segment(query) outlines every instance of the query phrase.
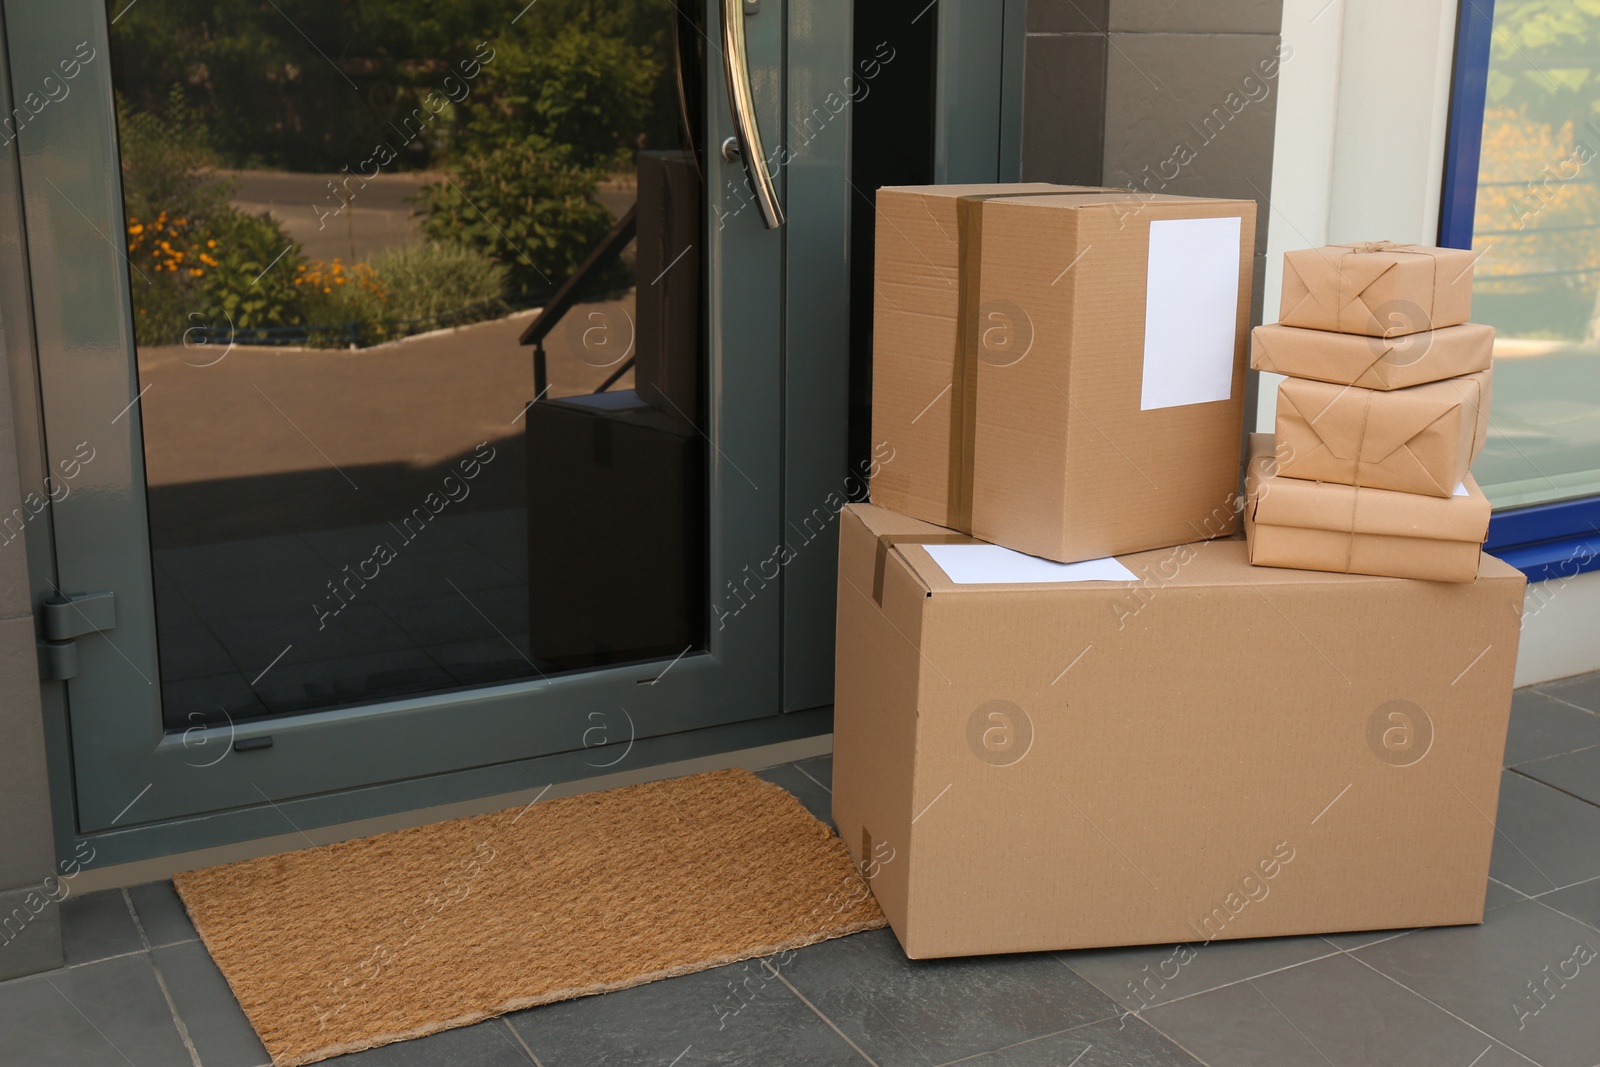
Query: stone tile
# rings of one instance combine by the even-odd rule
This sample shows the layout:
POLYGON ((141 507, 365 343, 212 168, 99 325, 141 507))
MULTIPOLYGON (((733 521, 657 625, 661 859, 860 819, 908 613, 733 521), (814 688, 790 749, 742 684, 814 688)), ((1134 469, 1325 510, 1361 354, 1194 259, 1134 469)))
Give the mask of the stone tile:
POLYGON ((1018 1044, 962 1062, 971 1067, 1189 1067, 1203 1064, 1141 1020, 1131 1015, 1077 1028, 1063 1033, 1018 1044))
POLYGON ((313 662, 277 666, 258 683, 256 689, 269 711, 282 711, 365 702, 454 687, 456 681, 420 649, 408 648, 313 662))
POLYGON ((1155 1029, 1207 1063, 1235 1067, 1325 1067, 1329 1064, 1369 1067, 1414 1067, 1422 1063, 1505 1067, 1520 1060, 1465 1024, 1344 954, 1149 1010, 1144 1017, 1155 1029))
POLYGON ((1056 957, 1128 1010, 1135 1011, 1333 954, 1339 950, 1319 936, 1218 941, 1181 946, 1169 945, 1056 952, 1056 957))
POLYGON ((327 562, 316 554, 300 535, 283 535, 263 538, 238 540, 180 547, 158 548, 152 552, 156 563, 180 588, 203 587, 231 582, 243 575, 262 572, 318 568, 327 562))
POLYGON ((1509 766, 1600 745, 1600 717, 1544 695, 1537 689, 1528 688, 1515 691, 1513 698, 1504 763, 1509 766))
MULTIPOLYGON (((188 578, 180 583, 184 602, 190 606, 193 618, 214 627, 220 621, 235 618, 255 618, 282 615, 313 615, 311 604, 331 599, 328 583, 343 577, 328 564, 318 562, 314 567, 285 570, 246 569, 230 578, 212 579, 188 578)), ((158 600, 158 618, 169 601, 158 600)), ((168 608, 181 621, 184 612, 168 608)))
POLYGON ((1537 691, 1600 715, 1600 672, 1592 672, 1538 686, 1537 691))
POLYGON ((173 620, 164 612, 158 610, 158 641, 161 675, 164 682, 220 675, 235 671, 239 667, 216 639, 206 624, 197 620, 173 620))
POLYGON ((491 639, 504 635, 526 634, 528 627, 528 591, 525 584, 488 589, 453 591, 401 600, 385 602, 383 609, 418 646, 433 646, 491 639))
POLYGON ((1600 1044, 1600 933, 1535 901, 1521 901, 1491 911, 1482 926, 1419 930, 1404 938, 1358 950, 1354 956, 1545 1067, 1593 1067, 1600 1044), (1567 964, 1577 946, 1587 946, 1590 962, 1567 964), (1544 999, 1535 996, 1529 982, 1547 982, 1544 999), (1566 970, 1565 980, 1556 972, 1566 970))
POLYGON ((1516 772, 1600 807, 1600 745, 1560 755, 1517 765, 1516 772))
POLYGON ((1116 1004, 1048 953, 934 960, 908 960, 890 930, 879 930, 826 942, 800 951, 782 972, 798 991, 881 1067, 941 1063, 994 1050, 1117 1015, 1116 1004))
POLYGON ((59 907, 42 884, 0 892, 0 981, 61 967, 63 961, 63 943, 61 933, 59 907))
POLYGON ((1110 0, 1108 28, 1113 31, 1187 33, 1277 34, 1281 30, 1283 0, 1206 0, 1202 4, 1186 0, 1110 0))
POLYGON ((1520 892, 1491 879, 1488 883, 1486 893, 1485 907, 1486 911, 1527 898, 1520 892))
POLYGON ((831 815, 831 794, 806 775, 794 764, 785 764, 759 771, 758 776, 783 788, 795 796, 811 814, 830 827, 834 826, 831 815))
POLYGON ((1098 35, 1067 35, 1063 36, 1028 36, 1025 46, 1021 180, 1094 185, 1102 184, 1107 39, 1098 35))
POLYGON ((351 603, 320 621, 309 600, 297 613, 257 617, 225 617, 213 622, 213 631, 246 677, 254 679, 276 661, 273 671, 289 665, 391 651, 414 647, 414 641, 385 613, 373 604, 351 603))
POLYGON ((831 792, 832 784, 832 754, 800 761, 795 765, 805 774, 831 792))
POLYGON ((468 685, 537 676, 543 668, 534 661, 530 662, 527 634, 508 635, 504 640, 500 636, 425 648, 428 656, 461 684, 468 685))
POLYGON ((1112 0, 1028 0, 1026 17, 1026 32, 1030 34, 1039 33, 1104 32, 1108 26, 1108 15, 1112 0))
POLYGON ((1407 930, 1389 930, 1385 931, 1353 932, 1323 935, 1323 939, 1335 947, 1347 951, 1384 941, 1404 936, 1413 931, 1407 930))
POLYGON ((1537 899, 1542 904, 1600 931, 1600 879, 1594 879, 1540 895, 1537 899))
MULTIPOLYGON (((1161 33, 1110 34, 1104 112, 1104 180, 1107 185, 1130 186, 1150 193, 1259 199, 1270 193, 1278 79, 1262 77, 1261 63, 1275 64, 1276 37, 1254 35, 1212 36, 1161 33)), ((1264 253, 1268 226, 1264 206, 1258 213, 1256 254, 1264 253)))
POLYGON ((182 1067, 191 1063, 147 955, 139 954, 28 978, 0 986, 0 1028, 5 1062, 34 1067, 182 1067))
POLYGON ((179 897, 170 881, 160 881, 132 887, 126 891, 133 904, 146 939, 152 948, 195 940, 198 936, 179 897))
POLYGON ((526 554, 527 546, 527 523, 526 510, 518 508, 476 512, 448 513, 440 516, 436 522, 463 542, 481 550, 519 548, 526 554))
POLYGON ((121 889, 115 889, 86 894, 73 894, 61 903, 61 931, 66 965, 73 966, 142 950, 144 945, 121 889))
POLYGON ((1490 873, 1493 878, 1525 894, 1533 895, 1600 875, 1600 809, 1510 770, 1503 774, 1490 873))
POLYGON ((366 596, 381 605, 420 596, 439 595, 459 595, 454 589, 470 592, 501 587, 514 587, 522 583, 483 551, 473 546, 464 549, 413 557, 402 556, 382 567, 364 589, 358 587, 357 597, 366 596))
MULTIPOLYGON (((771 1064, 799 1067, 859 1067, 865 1061, 841 1036, 758 962, 751 962, 660 981, 621 991, 543 1006, 506 1017, 544 1067, 634 1067, 641 1064, 682 1067, 771 1064)), ((799 955, 816 951, 815 945, 799 955)))
POLYGON ((326 1061, 339 1067, 524 1067, 532 1063, 505 1022, 497 1019, 462 1028, 444 1031, 416 1039, 391 1044, 326 1061))
POLYGON ((162 976, 177 1012, 205 1067, 259 1067, 270 1059, 224 978, 201 943, 193 941, 154 949, 150 953, 151 961, 162 976))
POLYGON ((243 675, 235 672, 199 678, 186 678, 162 683, 163 713, 169 722, 198 724, 243 719, 263 715, 266 709, 243 675))
POLYGON ((301 535, 306 544, 320 561, 337 571, 347 565, 354 567, 361 561, 371 557, 379 544, 386 545, 399 556, 436 554, 461 550, 470 546, 453 532, 451 525, 435 519, 419 530, 414 523, 409 527, 403 527, 400 521, 318 531, 301 535))

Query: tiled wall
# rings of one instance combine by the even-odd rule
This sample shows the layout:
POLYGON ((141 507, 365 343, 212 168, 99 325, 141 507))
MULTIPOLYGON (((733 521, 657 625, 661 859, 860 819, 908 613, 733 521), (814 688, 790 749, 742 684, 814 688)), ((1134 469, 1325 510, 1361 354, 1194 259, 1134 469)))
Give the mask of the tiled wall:
POLYGON ((1293 55, 1280 55, 1281 0, 1028 0, 1022 163, 1022 180, 1127 186, 1172 194, 1250 198, 1258 201, 1255 322, 1260 321, 1279 72, 1293 55))

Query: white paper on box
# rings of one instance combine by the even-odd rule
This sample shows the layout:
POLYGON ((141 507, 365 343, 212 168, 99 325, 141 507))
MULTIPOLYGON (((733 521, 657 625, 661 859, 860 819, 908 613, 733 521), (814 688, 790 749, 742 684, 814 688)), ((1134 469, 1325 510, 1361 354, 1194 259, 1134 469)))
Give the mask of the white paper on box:
POLYGON ((1453 491, 1452 496, 1459 497, 1471 495, 1463 483, 1458 483, 1457 488, 1453 491))
POLYGON ((1072 563, 1060 563, 1017 552, 995 545, 930 545, 922 546, 953 583, 961 584, 1037 584, 1094 581, 1137 581, 1136 575, 1113 557, 1072 563))
POLYGON ((1230 400, 1234 370, 1238 308, 1240 217, 1155 220, 1150 223, 1141 410, 1230 400))

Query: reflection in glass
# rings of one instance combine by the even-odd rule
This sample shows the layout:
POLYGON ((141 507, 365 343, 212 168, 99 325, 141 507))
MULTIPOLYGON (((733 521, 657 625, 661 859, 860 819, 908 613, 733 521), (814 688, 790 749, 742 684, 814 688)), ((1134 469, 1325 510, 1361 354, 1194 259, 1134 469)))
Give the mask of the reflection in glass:
POLYGON ((1475 218, 1474 320, 1497 326, 1492 431, 1473 472, 1497 507, 1512 507, 1600 493, 1600 174, 1600 11, 1582 0, 1522 1, 1496 4, 1475 218))
POLYGON ((704 496, 699 163, 683 132, 704 71, 700 28, 668 0, 543 0, 520 11, 478 0, 339 4, 149 1, 116 7, 110 28, 155 579, 166 723, 287 713, 679 653, 704 641, 704 496))

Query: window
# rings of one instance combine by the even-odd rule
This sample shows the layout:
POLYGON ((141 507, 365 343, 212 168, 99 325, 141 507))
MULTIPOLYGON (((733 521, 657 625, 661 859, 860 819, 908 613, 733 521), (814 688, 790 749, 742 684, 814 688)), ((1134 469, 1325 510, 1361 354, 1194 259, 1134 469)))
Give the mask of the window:
POLYGON ((1464 4, 1464 19, 1491 19, 1470 245, 1477 255, 1473 319, 1494 325, 1498 330, 1491 434, 1473 472, 1497 508, 1515 508, 1600 494, 1600 6, 1586 0, 1504 0, 1487 10, 1464 4))
POLYGON ((1476 0, 1460 4, 1438 243, 1475 250, 1474 319, 1498 327, 1491 433, 1473 472, 1496 507, 1486 547, 1536 580, 1558 579, 1600 567, 1600 157, 1600 6, 1592 0, 1476 0))

